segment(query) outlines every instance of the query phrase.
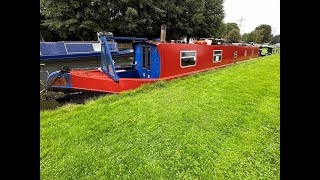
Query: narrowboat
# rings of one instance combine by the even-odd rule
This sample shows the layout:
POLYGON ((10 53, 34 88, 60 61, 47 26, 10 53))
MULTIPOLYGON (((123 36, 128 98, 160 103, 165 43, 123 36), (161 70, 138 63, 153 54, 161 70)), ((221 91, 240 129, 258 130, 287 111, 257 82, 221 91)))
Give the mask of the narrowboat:
POLYGON ((281 52, 280 51, 280 47, 269 45, 264 45, 260 46, 261 55, 259 56, 264 56, 273 54, 281 52))
POLYGON ((230 65, 253 58, 259 57, 259 47, 251 46, 217 45, 209 45, 200 41, 193 44, 177 43, 165 41, 165 32, 166 26, 162 24, 161 29, 160 42, 148 40, 136 41, 133 43, 134 57, 132 66, 124 68, 115 68, 109 45, 107 42, 109 37, 102 33, 100 34, 101 44, 101 67, 95 70, 71 70, 66 67, 62 68, 58 71, 51 73, 48 77, 46 83, 46 89, 53 91, 57 91, 67 93, 72 93, 80 91, 85 91, 109 93, 119 93, 137 88, 142 85, 162 80, 168 80, 184 76, 230 65))

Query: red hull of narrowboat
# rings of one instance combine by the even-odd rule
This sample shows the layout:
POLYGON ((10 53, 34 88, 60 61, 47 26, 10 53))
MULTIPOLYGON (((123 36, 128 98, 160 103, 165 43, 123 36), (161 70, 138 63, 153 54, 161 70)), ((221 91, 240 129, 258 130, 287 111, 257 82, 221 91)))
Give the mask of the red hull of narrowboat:
POLYGON ((129 90, 134 89, 139 87, 143 84, 151 83, 157 80, 158 79, 149 79, 127 78, 120 78, 119 82, 115 82, 114 80, 107 76, 102 72, 98 70, 79 70, 77 71, 71 71, 70 73, 72 81, 72 88, 74 89, 85 90, 102 92, 115 93, 120 93, 120 92, 129 90))
POLYGON ((167 80, 200 72, 225 66, 253 58, 257 58, 259 54, 259 48, 251 46, 236 46, 214 45, 190 44, 143 42, 139 42, 134 45, 135 55, 136 70, 134 71, 135 75, 130 77, 121 77, 119 72, 119 76, 118 83, 103 72, 99 70, 76 70, 66 73, 62 78, 66 78, 66 81, 56 80, 51 84, 51 89, 62 89, 85 90, 112 93, 119 93, 137 88, 144 84, 152 83, 161 80, 167 80), (181 52, 195 52, 194 61, 193 65, 182 67, 181 62, 182 55, 181 52), (148 52, 149 70, 146 70, 141 59, 146 57, 143 47, 150 47, 148 52), (214 51, 221 51, 221 60, 217 62, 214 59, 214 51))

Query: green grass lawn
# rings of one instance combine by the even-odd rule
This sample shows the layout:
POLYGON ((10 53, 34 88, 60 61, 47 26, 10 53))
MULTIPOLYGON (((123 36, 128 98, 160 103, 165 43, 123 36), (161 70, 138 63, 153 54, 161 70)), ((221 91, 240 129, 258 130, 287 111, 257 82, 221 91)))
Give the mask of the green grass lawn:
POLYGON ((53 110, 40 112, 41 143, 40 164, 41 179, 172 179, 280 179, 280 55, 277 54, 194 75, 166 82, 159 82, 124 94, 106 96, 95 100, 89 101, 84 105, 69 105, 53 110))

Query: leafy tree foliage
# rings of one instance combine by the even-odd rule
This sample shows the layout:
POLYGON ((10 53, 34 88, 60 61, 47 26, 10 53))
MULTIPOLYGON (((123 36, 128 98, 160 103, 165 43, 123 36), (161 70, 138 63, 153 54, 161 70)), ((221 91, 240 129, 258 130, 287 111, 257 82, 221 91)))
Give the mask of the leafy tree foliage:
POLYGON ((244 33, 242 36, 242 41, 246 42, 247 43, 251 42, 248 40, 248 36, 249 34, 248 33, 244 33))
POLYGON ((82 40, 89 40, 96 36, 96 31, 102 30, 102 28, 111 28, 101 20, 110 19, 114 13, 111 8, 112 8, 112 3, 108 4, 108 2, 105 6, 101 6, 98 4, 102 1, 80 0, 40 0, 40 6, 42 15, 46 18, 43 22, 43 25, 47 27, 50 30, 58 32, 62 38, 70 37, 76 37, 82 40))
POLYGON ((271 33, 272 29, 271 31, 271 26, 266 24, 262 24, 255 28, 255 31, 260 30, 263 30, 261 31, 260 31, 262 38, 261 42, 264 43, 269 43, 272 39, 272 35, 271 33))
POLYGON ((213 37, 220 38, 224 38, 226 35, 226 24, 222 22, 221 22, 220 26, 217 28, 213 37))
POLYGON ((235 23, 227 23, 226 26, 226 33, 228 34, 231 30, 235 29, 240 30, 239 26, 235 23))
POLYGON ((275 35, 273 38, 271 43, 273 44, 280 43, 280 35, 275 35))
POLYGON ((40 0, 40 13, 44 18, 41 22, 41 26, 52 32, 57 32, 63 38, 75 37, 84 40, 94 40, 97 31, 112 31, 117 36, 131 36, 152 38, 160 36, 160 25, 163 20, 167 25, 167 39, 178 39, 184 36, 191 37, 205 37, 212 36, 216 37, 224 35, 225 26, 222 21, 224 17, 223 4, 223 0, 156 0, 40 0))
POLYGON ((54 41, 65 40, 61 38, 58 33, 52 30, 50 30, 45 26, 42 25, 41 22, 45 20, 45 17, 40 14, 40 37, 40 41, 54 41))
POLYGON ((228 34, 226 38, 228 43, 236 43, 240 41, 241 39, 240 30, 236 29, 232 29, 228 34))
POLYGON ((246 43, 247 42, 252 42, 259 43, 263 43, 263 34, 264 30, 262 29, 260 30, 255 30, 249 33, 247 39, 246 43))
POLYGON ((242 36, 244 41, 248 43, 248 42, 263 43, 268 43, 270 42, 272 38, 271 31, 271 27, 270 25, 262 24, 255 28, 255 30, 247 34, 246 33, 242 36))
POLYGON ((258 43, 254 40, 256 39, 255 35, 255 31, 251 31, 253 32, 248 33, 247 38, 245 42, 253 42, 258 43))
POLYGON ((255 36, 254 42, 259 43, 266 43, 262 40, 264 40, 264 34, 265 30, 263 29, 259 29, 261 30, 255 30, 254 33, 254 38, 255 36))
MULTIPOLYGON (((223 25, 225 26, 223 28, 222 26, 220 33, 221 31, 221 36, 225 38, 226 39, 228 39, 229 35, 230 32, 234 29, 241 31, 240 30, 240 29, 236 23, 227 23, 223 25)), ((241 37, 240 38, 241 40, 241 37)), ((227 41, 228 43, 228 40, 227 41)))

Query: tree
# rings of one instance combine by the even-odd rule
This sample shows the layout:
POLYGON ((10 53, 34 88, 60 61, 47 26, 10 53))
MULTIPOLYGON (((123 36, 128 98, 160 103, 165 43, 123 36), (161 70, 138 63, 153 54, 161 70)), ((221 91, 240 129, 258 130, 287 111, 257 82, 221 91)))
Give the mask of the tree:
POLYGON ((222 38, 226 36, 226 24, 222 22, 221 22, 220 26, 216 29, 214 34, 213 37, 218 38, 222 38))
POLYGON ((40 40, 45 41, 58 41, 62 39, 60 38, 58 33, 52 30, 50 30, 45 26, 43 26, 41 22, 45 20, 45 17, 41 15, 41 12, 40 15, 40 40))
POLYGON ((280 43, 280 35, 275 35, 277 36, 274 36, 271 43, 273 44, 280 43))
POLYGON ((116 10, 112 8, 114 4, 110 1, 107 2, 102 0, 93 1, 89 0, 40 0, 40 12, 46 19, 42 21, 42 25, 48 28, 49 30, 58 32, 61 38, 65 38, 70 37, 74 37, 78 38, 82 40, 92 40, 92 38, 96 36, 96 32, 105 29, 112 29, 109 23, 104 23, 108 20, 112 21, 111 19, 115 16, 116 12, 113 11, 116 10), (100 6, 103 2, 107 5, 100 6))
POLYGON ((245 42, 255 42, 256 44, 255 39, 255 35, 254 31, 250 31, 252 32, 248 33, 247 37, 247 41, 245 42))
POLYGON ((223 5, 223 0, 204 0, 200 1, 196 0, 165 0, 161 1, 153 0, 143 0, 135 1, 122 2, 118 4, 120 15, 116 18, 117 23, 116 27, 115 34, 131 36, 137 36, 150 38, 159 37, 160 35, 160 25, 163 20, 167 25, 167 40, 172 39, 179 39, 186 36, 187 38, 194 37, 221 36, 224 27, 223 20, 224 16, 223 5))
POLYGON ((254 38, 255 36, 254 42, 259 43, 265 43, 263 42, 264 36, 264 29, 259 29, 261 30, 256 30, 252 33, 254 33, 254 38))
POLYGON ((129 36, 144 37, 151 38, 156 36, 154 35, 160 36, 160 25, 161 21, 166 14, 165 10, 160 6, 164 6, 160 2, 153 0, 144 0, 136 1, 138 0, 132 1, 116 1, 115 3, 118 9, 118 15, 113 19, 114 23, 113 25, 114 29, 114 34, 120 36, 129 36))
POLYGON ((272 35, 271 33, 272 29, 271 31, 271 26, 266 24, 262 24, 260 25, 254 29, 257 30, 262 30, 261 32, 262 38, 261 42, 264 43, 269 43, 272 39, 272 35))
POLYGON ((235 23, 227 23, 226 26, 226 33, 228 34, 231 30, 235 29, 240 30, 239 26, 235 23))
POLYGON ((236 43, 240 41, 241 39, 240 30, 236 29, 233 29, 228 33, 227 38, 226 37, 228 43, 236 43))
MULTIPOLYGON (((223 5, 223 0, 204 0, 200 1, 196 0, 166 0, 166 3, 162 3, 162 5, 165 5, 166 15, 163 20, 167 22, 167 35, 168 39, 178 39, 186 35, 188 40, 190 36, 191 37, 205 37, 212 36, 216 37, 221 36, 221 31, 223 31, 223 20, 224 16, 223 5)), ((158 25, 155 27, 159 29, 158 25)))
POLYGON ((228 34, 231 30, 235 29, 240 30, 239 26, 235 23, 227 23, 226 26, 226 30, 228 34))
POLYGON ((240 29, 236 23, 226 23, 225 25, 224 23, 224 28, 222 32, 222 36, 226 39, 231 30, 235 29, 240 31, 240 29))
POLYGON ((41 25, 49 30, 59 33, 60 37, 65 38, 75 37, 84 40, 92 40, 96 35, 96 31, 112 31, 115 36, 131 36, 152 38, 160 36, 160 25, 163 20, 167 25, 167 39, 177 39, 183 36, 194 37, 221 36, 224 30, 224 25, 222 21, 224 17, 223 4, 223 0, 164 0, 160 1, 154 0, 41 0, 40 5, 41 9, 40 12, 45 18, 41 21, 41 25))
POLYGON ((246 42, 247 43, 252 42, 248 40, 248 36, 249 34, 248 33, 244 33, 242 36, 242 41, 246 42))
POLYGON ((205 0, 204 3, 204 8, 203 12, 204 16, 204 21, 201 26, 206 25, 205 29, 202 29, 206 32, 201 32, 203 33, 198 36, 207 37, 212 37, 219 38, 223 37, 224 32, 226 28, 224 23, 223 22, 225 15, 223 8, 223 0, 205 0))
POLYGON ((263 32, 264 30, 262 29, 260 30, 255 30, 249 33, 248 32, 247 38, 247 42, 249 42, 262 43, 263 36, 263 32))

